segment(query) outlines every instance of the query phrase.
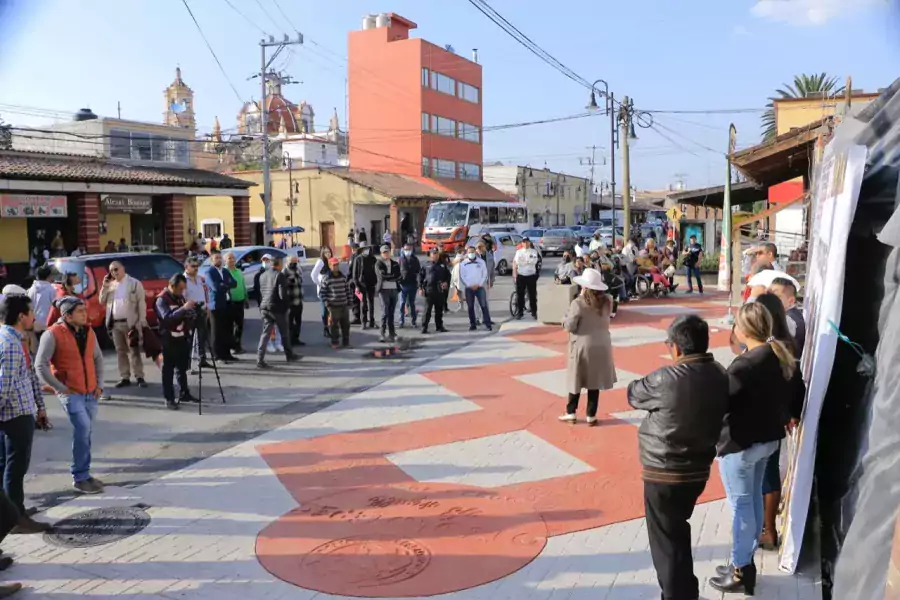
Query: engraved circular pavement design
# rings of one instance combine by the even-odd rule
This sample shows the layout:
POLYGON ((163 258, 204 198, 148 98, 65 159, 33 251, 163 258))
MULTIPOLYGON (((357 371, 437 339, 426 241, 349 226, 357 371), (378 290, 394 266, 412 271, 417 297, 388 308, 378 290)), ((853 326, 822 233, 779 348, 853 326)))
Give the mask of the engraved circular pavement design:
POLYGON ((285 515, 262 531, 257 540, 256 553, 261 564, 276 577, 301 587, 330 594, 360 597, 429 596, 458 591, 493 581, 513 573, 525 566, 541 552, 546 542, 547 529, 542 517, 527 504, 490 490, 455 485, 411 483, 346 491, 316 500, 285 515))
POLYGON ((107 507, 90 510, 70 516, 54 524, 53 529, 44 534, 45 541, 53 545, 70 548, 82 548, 98 546, 112 543, 139 533, 151 523, 151 516, 140 505, 131 507, 107 507))

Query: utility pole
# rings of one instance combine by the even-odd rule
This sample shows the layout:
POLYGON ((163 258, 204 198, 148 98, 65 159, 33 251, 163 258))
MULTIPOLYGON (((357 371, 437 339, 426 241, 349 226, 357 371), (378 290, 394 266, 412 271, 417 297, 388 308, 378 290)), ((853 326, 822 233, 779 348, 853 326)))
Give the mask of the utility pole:
POLYGON ((303 43, 303 36, 298 31, 296 39, 290 39, 286 34, 283 40, 277 42, 273 36, 269 36, 268 40, 260 40, 261 58, 261 68, 260 72, 261 86, 260 118, 262 133, 262 160, 263 182, 264 226, 264 242, 267 246, 271 239, 270 229, 272 224, 272 208, 271 177, 269 160, 269 145, 267 107, 267 74, 269 66, 284 49, 291 45, 299 45, 303 43), (267 61, 266 50, 271 47, 277 48, 271 58, 267 61))
POLYGON ((584 203, 584 212, 583 221, 587 221, 590 220, 590 196, 593 191, 594 183, 595 161, 596 145, 586 148, 591 150, 591 158, 579 159, 580 164, 584 164, 585 159, 590 167, 590 181, 586 191, 584 203))
POLYGON ((725 278, 724 285, 720 287, 720 291, 724 291, 723 286, 729 293, 729 304, 728 319, 732 319, 732 302, 734 295, 732 288, 732 263, 733 259, 732 244, 732 209, 731 202, 732 180, 732 166, 731 157, 735 150, 736 142, 736 127, 732 123, 729 128, 729 143, 728 154, 726 158, 727 172, 723 201, 722 248, 725 261, 725 278))
MULTIPOLYGON (((631 193, 630 170, 629 126, 630 120, 630 110, 631 102, 629 98, 625 96, 622 103, 622 109, 620 112, 620 123, 621 127, 620 138, 622 144, 623 166, 622 164, 623 176, 623 197, 622 201, 623 205, 624 223, 623 231, 627 239, 630 237, 631 229, 631 193)), ((616 198, 613 194, 613 204, 616 198)))
MULTIPOLYGON (((615 247, 616 231, 617 226, 615 201, 616 189, 616 179, 615 152, 618 142, 616 115, 613 92, 607 95, 607 108, 610 118, 610 134, 611 138, 610 143, 610 171, 611 175, 610 179, 612 218, 612 227, 613 247, 615 247)), ((623 229, 625 240, 623 240, 623 247, 630 235, 628 229, 623 229)))

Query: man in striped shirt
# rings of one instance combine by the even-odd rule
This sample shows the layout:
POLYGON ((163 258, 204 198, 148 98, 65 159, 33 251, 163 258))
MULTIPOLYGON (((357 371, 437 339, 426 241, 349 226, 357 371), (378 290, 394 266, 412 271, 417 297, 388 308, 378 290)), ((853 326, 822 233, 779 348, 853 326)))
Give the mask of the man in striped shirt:
POLYGON ((336 258, 331 258, 329 262, 330 270, 322 275, 320 282, 320 297, 325 303, 329 313, 329 321, 332 346, 336 350, 339 346, 339 332, 340 334, 340 345, 345 348, 349 347, 350 325, 349 312, 353 295, 349 280, 344 276, 340 269, 340 261, 336 258))
POLYGON ((0 469, 4 491, 20 515, 13 533, 40 533, 50 528, 47 524, 36 522, 25 514, 24 499, 24 478, 29 468, 31 452, 35 427, 45 430, 50 428, 42 396, 41 386, 34 371, 31 357, 25 348, 25 333, 32 330, 35 318, 30 299, 23 295, 7 295, 0 304, 0 408, 0 469))

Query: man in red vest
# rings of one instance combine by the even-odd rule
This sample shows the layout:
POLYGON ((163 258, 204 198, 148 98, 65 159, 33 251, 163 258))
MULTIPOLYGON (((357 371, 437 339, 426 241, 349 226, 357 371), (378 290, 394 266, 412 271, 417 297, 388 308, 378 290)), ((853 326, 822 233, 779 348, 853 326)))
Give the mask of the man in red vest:
POLYGON ((101 392, 99 382, 103 372, 102 354, 92 329, 87 324, 87 311, 83 300, 69 295, 55 301, 62 316, 42 337, 35 361, 36 371, 42 382, 56 392, 73 426, 73 461, 71 469, 75 491, 86 494, 103 493, 103 483, 91 476, 91 441, 92 425, 96 416, 101 392))

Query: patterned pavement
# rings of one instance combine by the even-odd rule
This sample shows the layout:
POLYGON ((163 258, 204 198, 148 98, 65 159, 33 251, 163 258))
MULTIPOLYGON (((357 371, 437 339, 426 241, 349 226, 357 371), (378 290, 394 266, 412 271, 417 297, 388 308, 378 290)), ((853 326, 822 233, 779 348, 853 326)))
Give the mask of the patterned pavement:
MULTIPOLYGON (((457 599, 603 598, 617 600, 660 597, 647 546, 635 428, 643 416, 626 405, 626 383, 666 364, 665 327, 679 313, 698 312, 713 322, 725 314, 721 299, 683 297, 624 306, 612 329, 619 383, 600 397, 600 427, 558 423, 565 401, 566 335, 558 328, 523 322, 508 324, 496 335, 227 451, 132 490, 116 489, 99 498, 82 498, 53 509, 48 516, 57 519, 89 507, 146 504, 153 519, 148 529, 126 540, 91 549, 64 549, 49 545, 38 537, 16 537, 4 548, 17 556, 17 567, 8 573, 34 588, 22 597, 59 598, 126 596, 136 598, 276 598, 307 599, 431 597, 441 594, 457 599)), ((714 474, 694 514, 695 563, 704 598, 718 598, 705 582, 728 555, 731 522, 718 474, 714 474)), ((805 600, 822 597, 817 578, 777 573, 775 555, 759 556, 762 576, 756 597, 805 600)), ((713 328, 713 345, 720 360, 729 361, 727 331, 713 328)))

